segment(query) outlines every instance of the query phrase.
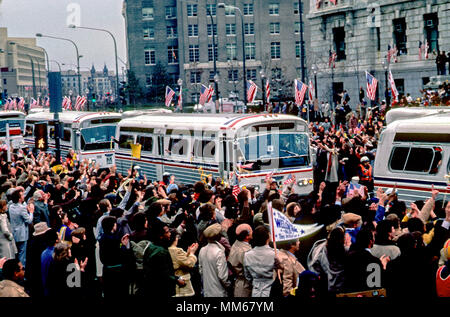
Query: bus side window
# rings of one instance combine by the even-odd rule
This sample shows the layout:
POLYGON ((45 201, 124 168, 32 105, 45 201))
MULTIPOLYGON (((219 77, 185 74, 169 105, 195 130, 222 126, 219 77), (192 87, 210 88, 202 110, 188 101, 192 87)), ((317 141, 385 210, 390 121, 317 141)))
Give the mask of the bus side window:
POLYGON ((171 155, 179 155, 181 156, 186 155, 188 146, 188 140, 179 138, 180 139, 172 139, 172 137, 169 141, 169 143, 168 150, 171 155))
POLYGON ((430 170, 430 174, 437 174, 441 165, 442 165, 442 148, 437 147, 435 148, 434 149, 434 157, 430 170))
POLYGON ((153 142, 153 138, 150 136, 138 136, 137 139, 137 143, 141 144, 142 145, 142 149, 143 151, 152 152, 153 142))
POLYGON ((63 141, 70 142, 71 140, 71 131, 68 129, 64 129, 63 137, 63 141))
POLYGON ((134 142, 134 136, 130 135, 121 134, 119 138, 119 148, 126 149, 131 149, 131 144, 135 143, 134 142))
POLYGON ((390 168, 393 170, 399 171, 403 171, 410 148, 408 147, 394 147, 392 151, 390 162, 390 168))
POLYGON ((212 140, 202 140, 202 154, 204 158, 208 158, 213 159, 215 158, 215 142, 212 140))
POLYGON ((25 136, 32 136, 33 134, 33 127, 35 126, 31 125, 26 125, 25 134, 25 136))
POLYGON ((411 148, 407 163, 405 167, 405 171, 422 172, 428 173, 430 171, 430 167, 434 156, 433 150, 429 148, 411 148))

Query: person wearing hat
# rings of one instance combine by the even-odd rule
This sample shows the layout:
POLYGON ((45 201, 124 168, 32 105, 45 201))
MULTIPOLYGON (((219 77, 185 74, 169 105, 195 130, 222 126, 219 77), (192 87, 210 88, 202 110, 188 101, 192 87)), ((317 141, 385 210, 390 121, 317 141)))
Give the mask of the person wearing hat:
POLYGON ((300 244, 299 238, 285 241, 277 242, 277 245, 279 249, 279 254, 278 254, 281 264, 283 268, 282 274, 283 288, 283 294, 285 297, 289 295, 291 291, 297 287, 298 276, 302 273, 305 269, 301 263, 300 263, 294 253, 299 252, 300 244))
POLYGON ((222 225, 215 223, 206 228, 203 233, 203 236, 207 239, 208 243, 206 246, 202 247, 199 253, 199 271, 202 277, 203 284, 204 297, 227 297, 228 293, 227 289, 231 286, 229 279, 227 262, 225 254, 225 249, 219 242, 221 237, 222 225))
POLYGON ((246 252, 251 250, 251 246, 249 243, 252 238, 252 233, 253 231, 250 225, 244 223, 236 227, 236 240, 232 246, 228 259, 228 261, 232 267, 232 271, 236 278, 234 283, 234 287, 233 292, 234 297, 250 297, 252 290, 252 286, 250 282, 245 278, 244 273, 243 263, 244 255, 246 252))
POLYGON ((359 166, 359 184, 366 186, 369 192, 373 192, 374 186, 373 175, 372 166, 370 165, 370 161, 368 157, 367 156, 363 156, 360 161, 361 163, 359 166))

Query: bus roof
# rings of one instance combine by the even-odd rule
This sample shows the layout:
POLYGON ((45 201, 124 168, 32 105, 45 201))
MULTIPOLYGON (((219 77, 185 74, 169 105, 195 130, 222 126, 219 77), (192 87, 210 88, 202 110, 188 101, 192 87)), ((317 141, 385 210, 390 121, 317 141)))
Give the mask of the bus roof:
POLYGON ((2 116, 3 117, 7 117, 9 118, 13 116, 24 118, 26 114, 20 111, 12 110, 3 110, 1 111, 0 112, 0 120, 2 116))
POLYGON ((403 132, 426 133, 433 133, 450 134, 450 112, 445 112, 421 117, 396 121, 386 127, 386 132, 403 132))
POLYGON ((220 130, 235 129, 248 125, 267 122, 268 123, 276 121, 296 121, 307 125, 306 121, 298 117, 292 115, 280 114, 218 114, 191 113, 187 114, 173 113, 157 113, 153 114, 148 114, 122 119, 118 126, 129 126, 150 127, 163 128, 167 127, 183 129, 194 127, 200 127, 204 129, 220 130))
POLYGON ((434 115, 440 113, 450 112, 450 107, 446 106, 434 106, 432 107, 406 107, 392 109, 387 112, 386 117, 386 124, 388 125, 397 120, 411 119, 430 115, 434 115))
MULTIPOLYGON (((93 112, 71 111, 64 111, 59 114, 59 120, 64 123, 79 123, 86 120, 103 117, 108 117, 121 118, 121 114, 112 112, 93 112)), ((37 120, 49 121, 54 119, 54 114, 48 111, 39 112, 30 114, 25 119, 30 120, 36 121, 37 120)))

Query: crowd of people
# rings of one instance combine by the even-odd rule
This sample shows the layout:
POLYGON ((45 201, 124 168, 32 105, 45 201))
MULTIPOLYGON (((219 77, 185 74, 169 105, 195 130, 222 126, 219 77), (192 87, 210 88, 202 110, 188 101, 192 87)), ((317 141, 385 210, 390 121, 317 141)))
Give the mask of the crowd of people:
POLYGON ((441 296, 450 297, 450 234, 450 201, 435 200, 439 192, 433 188, 429 200, 416 201, 409 206, 397 197, 395 190, 374 189, 372 169, 384 115, 381 109, 368 109, 364 113, 351 111, 343 104, 331 119, 331 110, 317 109, 310 122, 311 144, 315 152, 314 175, 314 190, 307 195, 298 195, 291 184, 280 184, 268 176, 261 192, 250 186, 235 194, 227 180, 207 178, 194 184, 180 184, 173 175, 165 174, 162 180, 148 180, 138 166, 132 166, 126 176, 116 171, 116 167, 104 168, 86 160, 78 161, 73 153, 69 154, 61 167, 51 153, 35 152, 28 148, 15 150, 9 162, 5 152, 1 152, 0 201, 0 296, 67 298, 171 297, 265 297, 332 298, 340 294, 385 288, 388 297, 414 296, 420 299, 441 296), (322 224, 324 228, 312 237, 277 242, 275 247, 270 239, 268 204, 273 208, 284 213, 293 224, 322 224), (368 283, 371 265, 378 267, 379 276, 368 283))

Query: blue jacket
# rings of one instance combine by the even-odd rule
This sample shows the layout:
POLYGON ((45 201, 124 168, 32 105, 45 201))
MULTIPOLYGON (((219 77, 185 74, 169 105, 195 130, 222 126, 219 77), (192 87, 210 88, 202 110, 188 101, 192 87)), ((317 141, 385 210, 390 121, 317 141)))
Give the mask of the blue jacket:
POLYGON ((53 255, 54 247, 52 246, 43 251, 41 255, 41 273, 42 283, 44 291, 44 295, 47 296, 49 291, 48 289, 47 280, 50 266, 53 261, 53 255))
POLYGON ((29 226, 33 221, 33 214, 28 212, 26 203, 18 204, 20 203, 12 203, 9 207, 9 213, 11 228, 16 242, 23 242, 28 240, 29 234, 29 226))

